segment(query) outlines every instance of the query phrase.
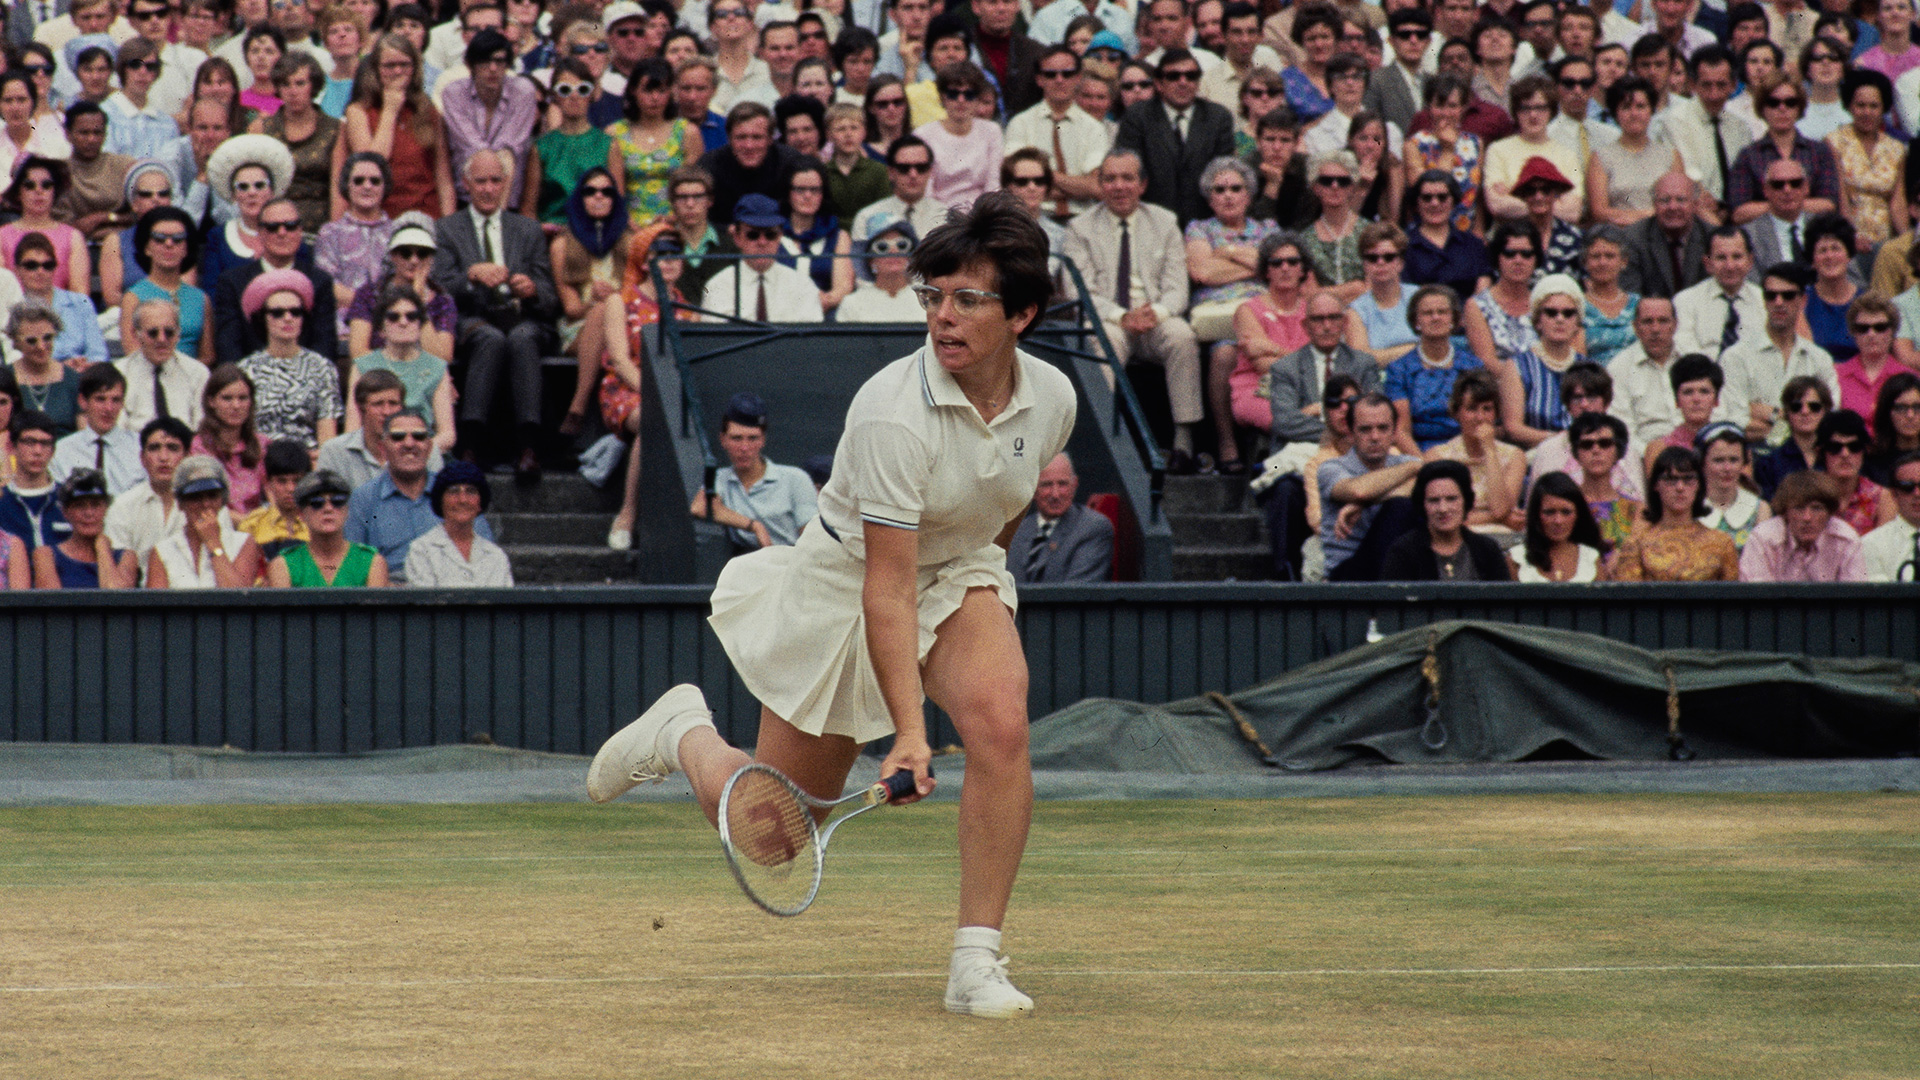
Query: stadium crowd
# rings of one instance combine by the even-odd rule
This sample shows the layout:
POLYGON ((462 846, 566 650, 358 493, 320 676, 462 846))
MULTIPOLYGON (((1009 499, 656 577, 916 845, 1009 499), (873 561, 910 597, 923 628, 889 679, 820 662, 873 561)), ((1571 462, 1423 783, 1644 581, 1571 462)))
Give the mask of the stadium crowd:
MULTIPOLYGON (((541 474, 543 358, 560 352, 579 364, 561 435, 599 424, 637 450, 644 331, 673 299, 682 318, 901 323, 922 318, 907 257, 947 210, 1002 187, 1018 195, 1078 274, 1119 358, 1162 371, 1171 421, 1169 471, 1250 475, 1269 516, 1277 576, 1299 580, 1894 580, 1913 559, 1920 518, 1920 166, 1906 144, 1920 126, 1920 52, 1911 0, 1617 1, 1596 8, 1550 0, 1262 0, 866 0, 455 0, 437 8, 363 0, 14 0, 0 79, 0 307, 8 365, 0 380, 0 580, 15 588, 512 584, 488 521, 489 473, 541 474)), ((729 409, 720 519, 742 547, 789 541, 756 500, 805 521, 803 481, 764 459, 765 405, 729 409)), ((1051 466, 1008 565, 1037 581, 1056 565, 1099 577, 1099 557, 1052 558, 1078 482, 1065 458, 1051 466)), ((637 467, 607 543, 633 544, 637 467)))

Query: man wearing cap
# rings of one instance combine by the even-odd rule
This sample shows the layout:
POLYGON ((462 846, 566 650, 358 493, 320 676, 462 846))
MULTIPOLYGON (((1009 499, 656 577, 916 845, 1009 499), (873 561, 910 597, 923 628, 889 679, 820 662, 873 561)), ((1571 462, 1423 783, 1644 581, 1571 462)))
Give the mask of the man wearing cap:
POLYGON ((123 347, 138 345, 115 363, 127 380, 126 400, 120 418, 121 426, 137 433, 159 415, 179 417, 188 427, 198 429, 203 413, 202 392, 210 374, 206 364, 177 350, 179 323, 176 305, 167 300, 137 300, 130 292, 125 303, 137 303, 132 316, 133 342, 122 342, 123 347))
POLYGON ((252 320, 242 311, 242 299, 253 280, 269 270, 294 270, 308 279, 312 289, 312 302, 303 321, 300 344, 330 362, 338 355, 337 304, 333 277, 313 264, 310 250, 303 242, 299 207, 291 200, 282 196, 267 203, 259 215, 261 255, 224 271, 213 289, 213 317, 217 363, 234 363, 266 347, 266 339, 255 332, 252 320))
POLYGON ((541 359, 558 341, 553 322, 559 307, 547 242, 538 222, 505 208, 510 178, 500 153, 479 151, 465 161, 462 171, 472 201, 467 209, 439 219, 435 226, 437 248, 432 272, 435 287, 453 297, 461 314, 456 332, 456 354, 466 363, 460 418, 462 452, 470 459, 479 452, 495 394, 504 383, 510 386, 521 449, 516 471, 524 481, 538 479, 540 467, 536 451, 541 425, 541 359))
POLYGON ((351 527, 348 507, 351 497, 342 478, 326 470, 316 470, 301 479, 294 489, 294 500, 309 533, 308 543, 288 548, 267 565, 266 580, 270 587, 385 587, 392 584, 388 561, 374 545, 350 539, 347 532, 351 527))
MULTIPOLYGON (((360 427, 330 439, 321 448, 312 466, 331 471, 341 476, 354 488, 365 484, 386 467, 389 452, 384 433, 386 420, 404 407, 404 383, 390 371, 375 368, 364 373, 354 385, 354 402, 362 418, 360 427)), ((427 471, 437 473, 445 464, 437 447, 430 452, 427 471)))
POLYGON ((1031 146, 1047 154, 1055 179, 1046 210, 1057 219, 1090 209, 1099 196, 1098 169, 1111 142, 1103 119, 1094 117, 1074 103, 1074 95, 1082 68, 1080 57, 1068 46, 1052 46, 1040 55, 1035 73, 1043 101, 1012 117, 1007 126, 1004 148, 1007 155, 1031 146))
POLYGON ((634 68, 647 54, 647 26, 651 17, 649 12, 633 0, 618 0, 602 10, 600 22, 610 47, 609 67, 601 81, 602 89, 617 99, 624 93, 628 78, 634 68))
MULTIPOLYGON (((512 153, 513 173, 508 205, 521 205, 521 185, 539 114, 539 91, 528 77, 511 73, 512 50, 505 36, 491 30, 476 34, 465 53, 471 76, 448 84, 442 105, 452 162, 465 162, 482 149, 504 150, 512 153)), ((471 198, 462 176, 456 176, 456 190, 461 198, 471 198)))
POLYGON ((1641 295, 1670 298, 1707 277, 1708 228, 1696 215, 1699 191, 1693 181, 1680 172, 1669 172, 1656 181, 1653 190, 1655 213, 1626 229, 1622 250, 1626 258, 1618 281, 1621 289, 1641 295))
MULTIPOLYGON (((775 545, 790 546, 797 542, 801 529, 817 515, 817 492, 808 474, 799 468, 774 464, 764 456, 768 418, 765 402, 754 392, 740 392, 729 400, 721 425, 721 445, 731 464, 718 470, 714 481, 720 504, 712 508, 711 520, 726 526, 737 551, 744 552, 775 545)), ((697 492, 689 511, 697 518, 708 518, 708 502, 705 490, 697 492)))
POLYGON ((116 496, 134 487, 145 478, 141 465, 139 439, 119 423, 126 390, 126 378, 111 364, 92 364, 81 376, 78 389, 81 423, 75 432, 59 440, 49 470, 57 483, 81 468, 99 469, 105 476, 110 495, 116 496))
POLYGON ((440 522, 411 543, 400 580, 413 587, 512 587, 514 583, 508 558, 502 547, 477 534, 476 523, 491 503, 491 488, 484 473, 473 464, 455 461, 435 475, 428 492, 429 504, 440 522))
MULTIPOLYGON (((385 434, 389 447, 387 468, 369 482, 352 490, 344 533, 347 541, 372 545, 380 552, 395 583, 404 583, 407 554, 412 542, 439 524, 427 491, 434 476, 426 469, 432 433, 426 417, 417 410, 405 409, 388 418, 385 434)), ((475 524, 476 533, 489 541, 495 538, 490 525, 483 516, 475 524)))
POLYGON ((727 114, 728 141, 726 145, 706 152, 699 163, 713 181, 710 215, 715 224, 731 224, 735 206, 746 194, 758 194, 782 204, 788 197, 791 175, 801 156, 787 146, 773 142, 773 114, 767 106, 751 101, 734 105, 727 114))
POLYGON ((911 289, 908 274, 909 257, 918 239, 911 222, 895 217, 879 215, 867 220, 871 233, 859 237, 872 280, 862 280, 840 306, 836 318, 840 323, 918 323, 924 321, 924 313, 911 289))
POLYGON ((237 529, 228 510, 228 477, 220 460, 201 453, 184 458, 173 472, 174 504, 183 521, 179 528, 167 530, 141 562, 141 573, 149 589, 246 588, 260 578, 264 560, 251 537, 237 529))
POLYGON ((753 15, 753 5, 746 0, 708 0, 705 13, 709 35, 714 44, 718 79, 711 108, 727 113, 737 104, 751 102, 770 108, 778 96, 773 87, 768 63, 755 54, 757 35, 753 15))
POLYGON ((785 221, 777 204, 765 195, 750 194, 740 199, 734 210, 731 233, 734 244, 747 258, 729 263, 710 278, 705 288, 701 306, 710 313, 707 321, 724 321, 722 314, 762 322, 789 323, 820 323, 825 318, 819 290, 807 273, 775 262, 785 221))
POLYGON ((853 227, 855 233, 870 231, 872 219, 883 215, 907 220, 921 236, 944 221, 948 207, 928 194, 933 162, 932 148, 917 135, 908 134, 894 141, 887 149, 887 165, 893 194, 866 207, 856 215, 853 227))
POLYGON ((1079 482, 1070 457, 1063 451, 1040 471, 1032 508, 1021 520, 1007 548, 1007 570, 1020 584, 1095 583, 1111 581, 1113 569, 1114 530, 1112 522, 1104 515, 1075 502, 1079 482))

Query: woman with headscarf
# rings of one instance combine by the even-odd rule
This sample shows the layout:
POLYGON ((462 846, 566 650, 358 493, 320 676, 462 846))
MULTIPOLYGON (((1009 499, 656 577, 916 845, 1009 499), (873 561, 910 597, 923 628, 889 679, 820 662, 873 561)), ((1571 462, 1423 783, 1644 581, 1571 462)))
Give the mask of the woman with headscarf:
POLYGON ((129 168, 123 187, 124 201, 129 209, 129 226, 106 235, 101 245, 98 270, 103 304, 110 309, 119 305, 125 291, 146 275, 135 259, 135 225, 150 209, 172 204, 174 193, 172 173, 165 165, 155 159, 140 159, 129 168))
POLYGON ((234 203, 239 215, 209 234, 201 265, 201 280, 216 284, 225 270, 258 257, 262 249, 258 217, 268 202, 286 193, 294 175, 294 160, 286 145, 271 136, 260 134, 235 135, 220 145, 208 160, 207 178, 214 195, 234 203))
POLYGON ((578 362, 575 394, 561 427, 561 434, 576 434, 584 424, 588 401, 605 346, 603 303, 619 294, 628 259, 629 215, 626 199, 613 173, 605 166, 589 169, 566 201, 567 228, 551 240, 550 257, 564 314, 558 324, 562 349, 574 353, 578 362))
POLYGON ((832 312, 853 291, 855 283, 850 237, 835 215, 825 207, 827 168, 813 159, 803 159, 794 169, 790 177, 788 221, 783 230, 780 261, 806 270, 820 292, 823 309, 832 312))

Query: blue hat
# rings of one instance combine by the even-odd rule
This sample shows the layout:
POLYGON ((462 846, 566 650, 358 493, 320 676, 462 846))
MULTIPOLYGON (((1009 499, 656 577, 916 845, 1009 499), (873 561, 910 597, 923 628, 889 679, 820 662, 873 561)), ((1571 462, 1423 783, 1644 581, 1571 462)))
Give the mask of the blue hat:
POLYGON ((1123 55, 1127 55, 1127 49, 1123 41, 1112 30, 1102 30, 1095 34, 1089 41, 1087 48, 1088 52, 1101 48, 1110 49, 1123 55))
POLYGON ((864 229, 855 239, 864 242, 888 232, 898 232, 917 244, 918 239, 917 232, 910 220, 903 216, 884 211, 872 214, 864 224, 864 229))
POLYGON ((779 228, 786 224, 785 218, 780 214, 778 204, 771 198, 763 194, 750 193, 740 198, 734 207, 734 219, 736 223, 753 227, 766 227, 779 228))
POLYGON ((723 423, 732 422, 763 429, 768 426, 768 408, 763 399, 756 393, 749 391, 743 391, 732 395, 728 401, 723 417, 723 423))
POLYGON ((431 507, 436 516, 443 516, 443 501, 446 491, 454 485, 472 485, 479 493, 481 513, 485 512, 491 504, 491 488, 485 472, 477 465, 466 461, 456 460, 446 464, 435 476, 428 493, 431 507))
POLYGON ((815 485, 823 486, 830 480, 833 461, 833 456, 829 454, 819 454, 808 457, 801 463, 800 468, 807 473, 815 485))

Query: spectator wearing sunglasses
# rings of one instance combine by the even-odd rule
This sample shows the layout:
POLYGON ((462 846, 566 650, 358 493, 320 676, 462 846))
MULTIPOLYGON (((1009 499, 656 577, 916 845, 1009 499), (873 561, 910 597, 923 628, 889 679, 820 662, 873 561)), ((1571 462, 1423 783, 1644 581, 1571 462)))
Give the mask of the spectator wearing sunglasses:
POLYGON ((80 361, 91 363, 104 362, 108 355, 92 303, 85 295, 55 286, 56 268, 53 243, 39 232, 29 232, 18 242, 13 261, 23 296, 15 311, 36 309, 52 316, 55 335, 51 341, 51 360, 64 365, 80 361))
POLYGON ((1730 167, 1727 200, 1735 225, 1750 222, 1770 212, 1770 167, 1785 158, 1797 162, 1803 171, 1806 212, 1816 214, 1837 209, 1841 193, 1837 159, 1829 145, 1802 136, 1796 125, 1805 114, 1806 98, 1796 71, 1777 71, 1752 83, 1750 94, 1766 131, 1740 152, 1730 167))
POLYGON ((787 221, 776 203, 766 195, 748 194, 735 205, 731 233, 734 244, 746 258, 731 263, 713 275, 706 285, 700 307, 715 314, 707 316, 709 321, 750 320, 760 322, 790 322, 817 323, 825 320, 820 291, 806 272, 776 262, 787 221))
POLYGON ((345 208, 320 227, 314 248, 314 265, 333 276, 335 300, 341 314, 337 331, 344 337, 349 333, 347 315, 357 290, 377 281, 385 270, 387 246, 396 226, 383 205, 392 177, 384 156, 368 151, 350 155, 338 173, 336 188, 345 208))
MULTIPOLYGON (((377 371, 388 371, 401 380, 404 390, 403 404, 433 417, 439 434, 434 445, 438 452, 452 449, 454 424, 454 392, 446 359, 424 351, 420 342, 426 316, 424 306, 417 294, 405 284, 389 285, 373 312, 383 331, 383 346, 355 358, 349 369, 349 396, 358 401, 353 389, 360 379, 377 371)), ((346 427, 350 432, 366 422, 356 407, 349 407, 346 427)))
MULTIPOLYGON (((334 471, 355 488, 369 481, 386 467, 388 451, 385 435, 386 420, 405 407, 406 385, 391 370, 368 370, 356 380, 352 388, 353 407, 359 418, 359 427, 333 438, 323 445, 317 458, 309 458, 310 466, 334 471)), ((431 450, 427 465, 429 471, 436 471, 445 463, 438 448, 431 450)))
POLYGON ((892 191, 891 195, 867 206, 855 216, 852 232, 871 234, 870 220, 882 214, 907 219, 921 235, 943 222, 948 209, 947 204, 930 196, 928 192, 936 158, 928 143, 917 135, 909 134, 895 140, 887 149, 886 160, 892 191))
POLYGON ((1763 498, 1771 499, 1786 476, 1811 468, 1819 455, 1818 426, 1833 409, 1835 400, 1826 384, 1813 376, 1797 376, 1786 381, 1780 400, 1789 437, 1768 452, 1758 455, 1754 462, 1754 477, 1763 498))
MULTIPOLYGON (((428 468, 434 438, 428 419, 418 411, 402 409, 386 420, 387 465, 384 471, 354 491, 346 515, 345 537, 348 541, 373 545, 383 555, 395 584, 405 584, 407 559, 412 542, 435 528, 439 524, 429 492, 436 474, 428 468)), ((474 523, 475 534, 491 542, 496 537, 483 514, 474 523)), ((309 530, 314 530, 314 521, 308 517, 309 530)))
POLYGON ((962 60, 940 69, 935 81, 946 117, 916 128, 914 132, 931 149, 934 165, 928 194, 937 201, 950 205, 968 205, 985 192, 999 189, 999 169, 1004 157, 1002 131, 993 121, 994 100, 984 72, 970 61, 962 60))
POLYGON ((1840 396, 1832 356, 1798 330, 1805 324, 1806 292, 1812 283, 1813 272, 1802 264, 1780 262, 1768 268, 1761 281, 1767 321, 1761 331, 1744 334, 1720 359, 1726 375, 1725 404, 1733 419, 1746 421, 1751 441, 1765 441, 1783 433, 1777 429, 1783 416, 1773 405, 1788 379, 1806 374, 1821 380, 1830 404, 1840 396))
MULTIPOLYGON (((35 115, 42 103, 36 80, 25 71, 17 70, 0 73, 0 175, 10 176, 15 162, 26 156, 36 154, 53 159, 65 159, 71 156, 73 150, 64 135, 60 116, 47 116, 44 122, 35 115)), ((28 57, 29 66, 38 66, 39 57, 28 57)))
POLYGON ((6 205, 18 213, 17 219, 0 227, 0 251, 9 267, 18 272, 19 247, 28 235, 39 232, 48 242, 55 264, 51 269, 53 286, 85 295, 90 289, 92 263, 87 244, 88 237, 72 225, 55 219, 56 208, 71 190, 67 163, 35 156, 27 157, 17 166, 11 187, 6 189, 6 205))
POLYGON ((1158 97, 1131 105, 1122 116, 1114 147, 1135 151, 1145 163, 1146 201, 1174 211, 1181 227, 1210 213, 1199 180, 1210 161, 1234 153, 1234 120, 1231 112, 1215 103, 1198 98, 1200 66, 1191 53, 1178 49, 1164 52, 1155 75, 1158 97))
POLYGON ((1831 480, 1838 503, 1836 514, 1862 536, 1897 517, 1897 508, 1892 493, 1863 475, 1862 468, 1872 439, 1863 417, 1849 409, 1838 409, 1828 414, 1821 422, 1816 434, 1818 453, 1813 467, 1831 480))
POLYGON ((245 306, 244 298, 252 294, 252 283, 266 273, 290 273, 302 277, 306 286, 299 345, 330 362, 338 352, 336 301, 332 276, 314 265, 302 231, 300 208, 290 199, 283 197, 270 200, 258 213, 260 254, 224 271, 213 289, 213 317, 216 361, 223 363, 236 362, 263 349, 268 342, 267 331, 245 306))
POLYGON ((260 274, 247 284, 241 306, 245 322, 264 345, 241 360, 238 366, 252 378, 255 386, 255 424, 261 438, 296 438, 313 451, 337 432, 341 409, 338 374, 333 361, 303 344, 306 324, 325 318, 327 337, 332 337, 331 312, 322 315, 315 303, 317 292, 309 278, 295 269, 276 269, 260 274))
POLYGON ((164 416, 180 418, 191 427, 198 427, 202 414, 201 396, 210 372, 202 361, 182 350, 179 312, 173 303, 164 299, 138 299, 131 303, 123 346, 131 349, 116 362, 128 382, 121 424, 131 431, 140 431, 153 419, 164 416))
POLYGON ((267 585, 280 588, 351 587, 385 587, 391 584, 387 561, 377 546, 347 538, 351 494, 343 478, 327 470, 316 470, 299 481, 293 497, 309 536, 307 543, 289 548, 267 565, 267 585))
POLYGON ((165 103, 153 101, 149 94, 162 68, 158 48, 145 37, 137 37, 121 46, 116 65, 122 88, 101 104, 109 120, 105 151, 135 158, 157 157, 180 132, 171 110, 160 107, 165 103))
POLYGON ((1894 463, 1890 480, 1899 515, 1868 534, 1861 540, 1867 580, 1878 582, 1909 581, 1920 580, 1920 565, 1915 564, 1920 552, 1915 539, 1920 536, 1920 452, 1909 451, 1894 463))
POLYGON ((1110 142, 1103 121, 1081 109, 1074 99, 1081 72, 1081 59, 1067 46, 1055 46, 1040 55, 1035 76, 1043 100, 1009 120, 1005 135, 1005 148, 1009 156, 1027 147, 1037 149, 1047 157, 1053 182, 1045 206, 1046 216, 1063 222, 1073 214, 1090 209, 1099 192, 1096 174, 1110 142))
POLYGON ((529 162, 533 172, 520 210, 546 224, 563 225, 567 219, 567 197, 590 168, 606 166, 613 137, 601 126, 593 125, 589 114, 597 86, 587 66, 569 58, 558 61, 552 71, 550 94, 559 114, 559 123, 553 124, 535 141, 535 151, 529 162))
POLYGON ((911 289, 908 274, 909 257, 919 237, 911 223, 901 218, 878 215, 868 220, 870 232, 859 240, 872 279, 861 281, 839 307, 837 321, 844 323, 921 323, 925 314, 911 289))

